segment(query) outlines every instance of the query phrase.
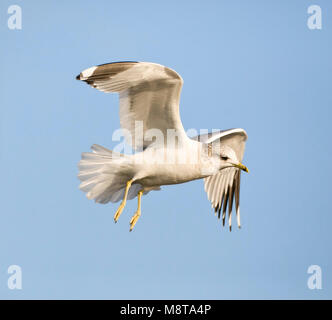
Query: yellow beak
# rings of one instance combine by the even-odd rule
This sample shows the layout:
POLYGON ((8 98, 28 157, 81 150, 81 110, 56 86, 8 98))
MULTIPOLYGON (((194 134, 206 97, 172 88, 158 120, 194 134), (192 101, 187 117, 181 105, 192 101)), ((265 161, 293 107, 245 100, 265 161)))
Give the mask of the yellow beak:
POLYGON ((241 163, 240 163, 236 165, 234 165, 234 166, 248 173, 249 173, 249 171, 247 167, 241 163))

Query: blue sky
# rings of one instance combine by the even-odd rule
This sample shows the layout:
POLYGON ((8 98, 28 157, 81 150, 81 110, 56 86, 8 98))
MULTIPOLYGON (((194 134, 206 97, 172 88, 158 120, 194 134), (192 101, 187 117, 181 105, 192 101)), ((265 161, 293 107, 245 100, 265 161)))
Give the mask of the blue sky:
POLYGON ((1 148, 0 281, 0 298, 11 299, 260 299, 332 299, 331 188, 331 143, 332 5, 330 1, 115 1, 5 1, 0 4, 1 129, 0 134, 1 148), (136 201, 129 202, 118 224, 114 225, 113 216, 118 204, 100 205, 88 200, 78 188, 77 165, 81 154, 96 142, 111 149, 118 143, 111 140, 113 131, 119 128, 118 96, 102 94, 75 80, 75 76, 82 70, 93 65, 120 60, 132 60, 156 62, 175 69, 184 79, 180 112, 185 129, 245 128, 249 137, 243 162, 250 168, 250 174, 243 174, 241 183, 241 214, 243 229, 230 232, 214 216, 201 181, 162 188, 162 192, 152 192, 142 199, 142 215, 133 232, 129 233, 129 221, 136 208, 136 201), (322 30, 309 30, 307 26, 307 8, 313 4, 321 5, 322 13, 322 30), (22 9, 22 30, 8 30, 8 6, 18 4, 22 9), (9 290, 7 284, 9 265, 19 265, 22 270, 22 290, 9 290), (307 285, 309 265, 320 265, 322 272, 322 290, 310 290, 307 285))

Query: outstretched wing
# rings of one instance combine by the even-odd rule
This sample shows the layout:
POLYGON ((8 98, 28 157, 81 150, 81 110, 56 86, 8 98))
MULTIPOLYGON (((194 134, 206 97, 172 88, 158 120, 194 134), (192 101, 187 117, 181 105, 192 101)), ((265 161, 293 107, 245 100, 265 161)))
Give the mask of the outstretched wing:
MULTIPOLYGON (((218 213, 219 220, 222 212, 222 217, 223 225, 225 225, 226 213, 228 206, 228 224, 231 231, 232 222, 231 219, 233 204, 235 203, 237 223, 240 228, 240 208, 239 204, 240 200, 240 182, 241 170, 234 167, 222 169, 219 173, 212 176, 210 176, 204 179, 204 186, 208 196, 208 198, 211 202, 216 214, 218 213)), ((229 145, 235 152, 239 161, 242 161, 245 147, 245 143, 247 139, 247 133, 242 129, 231 129, 229 130, 221 131, 199 136, 194 138, 203 143, 211 143, 220 141, 220 145, 229 145)))
POLYGON ((146 148, 152 141, 157 129, 157 133, 161 132, 166 139, 167 135, 167 130, 171 129, 175 130, 178 139, 185 138, 186 135, 181 122, 179 111, 179 103, 181 90, 183 82, 182 78, 173 70, 158 64, 143 62, 116 62, 92 67, 81 72, 77 77, 78 80, 82 80, 98 90, 105 92, 118 92, 120 95, 120 123, 122 128, 127 130, 126 140, 133 148, 138 150, 146 148))

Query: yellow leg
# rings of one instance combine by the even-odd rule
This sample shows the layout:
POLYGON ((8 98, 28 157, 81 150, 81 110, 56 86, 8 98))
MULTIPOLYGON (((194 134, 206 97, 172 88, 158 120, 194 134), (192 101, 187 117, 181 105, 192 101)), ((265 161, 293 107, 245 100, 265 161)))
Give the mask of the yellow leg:
POLYGON ((123 199, 121 203, 114 216, 114 219, 115 223, 117 222, 126 204, 127 197, 129 189, 132 183, 132 180, 129 180, 126 185, 126 187, 123 199))
POLYGON ((143 190, 142 190, 138 192, 138 205, 137 210, 132 218, 130 222, 130 231, 132 231, 141 214, 141 199, 143 192, 143 190))

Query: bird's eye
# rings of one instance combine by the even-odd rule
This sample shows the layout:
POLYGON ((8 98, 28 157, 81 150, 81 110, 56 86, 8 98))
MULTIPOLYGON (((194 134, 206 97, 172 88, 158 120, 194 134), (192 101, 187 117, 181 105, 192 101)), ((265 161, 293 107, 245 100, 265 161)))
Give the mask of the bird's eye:
POLYGON ((221 158, 222 160, 227 161, 228 159, 228 157, 226 156, 221 156, 221 158))

